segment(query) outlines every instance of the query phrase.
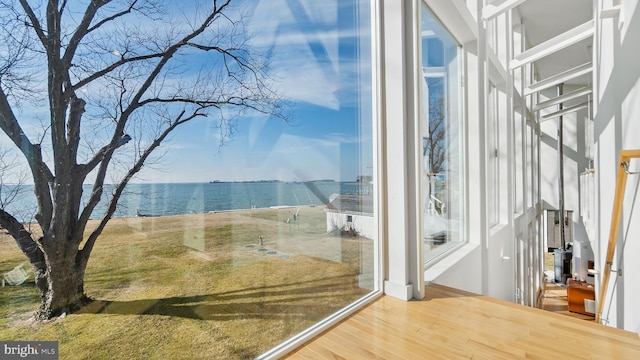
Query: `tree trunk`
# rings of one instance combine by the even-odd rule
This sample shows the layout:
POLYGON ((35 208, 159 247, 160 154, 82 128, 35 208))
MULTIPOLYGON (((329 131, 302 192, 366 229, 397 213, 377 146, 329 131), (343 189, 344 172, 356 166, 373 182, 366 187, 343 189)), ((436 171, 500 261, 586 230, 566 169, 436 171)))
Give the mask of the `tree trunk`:
POLYGON ((75 311, 91 301, 84 293, 84 266, 76 264, 75 257, 66 254, 62 254, 59 259, 47 255, 46 264, 46 268, 39 271, 36 268, 36 283, 40 291, 41 297, 41 306, 35 317, 40 320, 45 320, 75 311))

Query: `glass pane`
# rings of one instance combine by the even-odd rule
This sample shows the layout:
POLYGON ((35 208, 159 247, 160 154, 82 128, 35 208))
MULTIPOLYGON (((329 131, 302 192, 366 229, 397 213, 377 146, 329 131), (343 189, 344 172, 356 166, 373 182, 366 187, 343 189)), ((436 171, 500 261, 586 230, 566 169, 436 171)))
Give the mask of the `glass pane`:
MULTIPOLYGON (((4 340, 47 340, 59 342, 60 358, 185 359, 247 359, 256 357, 380 288, 375 255, 378 245, 374 166, 377 162, 373 141, 372 48, 370 0, 250 0, 238 2, 215 20, 207 44, 230 41, 234 36, 262 61, 269 76, 265 80, 289 115, 286 120, 265 115, 248 107, 234 114, 230 106, 207 108, 208 113, 178 127, 156 152, 154 162, 144 167, 125 188, 112 217, 97 240, 84 275, 84 291, 94 301, 58 321, 36 324, 26 321, 40 305, 40 297, 33 280, 33 267, 8 234, 0 233, 0 272, 4 274, 23 264, 31 278, 26 283, 2 288, 0 299, 0 338, 4 340), (243 32, 224 33, 226 25, 243 32)), ((143 35, 158 37, 131 50, 141 57, 159 50, 168 39, 194 29, 189 23, 211 11, 211 1, 189 2, 165 2, 166 8, 149 7, 152 14, 127 30, 135 31, 162 17, 155 12, 166 11, 176 28, 154 26, 143 35)), ((194 47, 179 57, 151 88, 152 96, 164 97, 167 92, 190 93, 193 80, 201 77, 206 66, 236 75, 240 72, 211 51, 194 57, 191 52, 203 49, 194 47)), ((120 72, 107 79, 99 97, 86 96, 86 111, 97 119, 108 112, 106 97, 116 94, 115 101, 129 97, 147 69, 143 67, 130 72, 131 82, 115 81, 120 72)), ((112 178, 118 181, 132 158, 139 157, 156 129, 149 123, 141 122, 127 130, 134 140, 122 147, 112 178)), ((16 201, 4 210, 23 210, 21 220, 33 228, 36 199, 33 185, 25 184, 16 201)), ((86 234, 98 224, 117 185, 107 184, 89 223, 86 234)), ((174 120, 181 110, 171 106, 172 97, 155 113, 155 118, 174 120)), ((132 55, 123 49, 87 64, 99 66, 132 55)), ((71 11, 62 28, 74 30, 81 16, 71 11)), ((94 185, 85 182, 80 209, 88 203, 94 185)), ((217 72, 204 81, 222 81, 223 86, 212 90, 224 93, 229 77, 219 78, 217 72)), ((96 41, 108 39, 116 27, 92 33, 96 41)), ((142 35, 123 39, 123 46, 144 39, 142 35)), ((99 147, 100 138, 94 138, 95 144, 83 148, 87 153, 99 147)), ((115 4, 99 16, 116 15, 115 4)), ((103 117, 98 133, 111 129, 103 117)), ((46 88, 46 76, 34 88, 46 88)), ((79 55, 92 54, 82 46, 79 55)))
POLYGON ((490 83, 489 88, 489 92, 486 97, 487 101, 486 139, 487 153, 486 173, 487 179, 488 222, 491 227, 499 222, 499 212, 500 208, 499 193, 500 176, 499 171, 499 115, 498 96, 496 87, 490 83))
POLYGON ((422 44, 422 70, 423 75, 422 90, 422 108, 421 129, 423 149, 422 176, 422 193, 424 197, 423 235, 424 241, 425 261, 429 262, 462 241, 462 182, 461 169, 459 101, 458 95, 459 87, 458 53, 460 48, 453 38, 439 22, 427 7, 423 3, 421 24, 422 44))

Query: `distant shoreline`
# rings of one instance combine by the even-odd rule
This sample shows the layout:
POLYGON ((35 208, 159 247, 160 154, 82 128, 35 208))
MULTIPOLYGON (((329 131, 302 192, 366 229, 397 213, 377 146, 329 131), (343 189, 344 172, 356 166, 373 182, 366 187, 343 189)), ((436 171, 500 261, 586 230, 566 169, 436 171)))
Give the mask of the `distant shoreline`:
MULTIPOLYGON (((113 218, 132 217, 152 217, 184 214, 218 212, 232 210, 247 210, 279 206, 328 205, 333 194, 370 194, 373 190, 373 185, 369 184, 348 182, 339 182, 329 179, 318 179, 306 182, 285 182, 278 180, 269 180, 233 182, 199 183, 131 183, 121 195, 113 218)), ((35 207, 36 201, 32 192, 25 192, 25 196, 11 205, 8 212, 14 211, 22 222, 32 221, 32 214, 36 211, 35 207)), ((96 207, 91 216, 92 220, 101 218, 107 206, 107 200, 106 196, 96 207)), ((83 204, 91 193, 91 189, 86 185, 83 194, 83 204)), ((105 184, 105 193, 109 193, 114 185, 105 184)))
MULTIPOLYGON (((266 210, 280 210, 300 208, 314 208, 318 207, 321 208, 326 206, 323 204, 319 206, 317 205, 310 205, 306 204, 304 205, 281 205, 265 207, 246 208, 236 209, 215 210, 203 212, 194 212, 181 214, 161 215, 143 214, 132 216, 126 216, 112 217, 112 219, 137 218, 154 218, 176 216, 201 215, 223 213, 242 212, 266 210)), ((91 219, 94 220, 100 220, 98 219, 91 219)))
MULTIPOLYGON (((187 185, 204 184, 215 184, 219 183, 222 184, 229 183, 233 184, 242 183, 336 183, 353 184, 370 185, 364 182, 356 180, 345 180, 325 179, 303 180, 279 180, 274 179, 270 180, 215 180, 195 182, 131 182, 127 185, 178 185, 183 184, 187 185)), ((8 183, 4 186, 34 186, 34 183, 16 184, 8 183)), ((118 185, 114 183, 106 183, 103 185, 113 186, 118 185)), ((93 183, 83 183, 83 186, 93 186, 93 183)))

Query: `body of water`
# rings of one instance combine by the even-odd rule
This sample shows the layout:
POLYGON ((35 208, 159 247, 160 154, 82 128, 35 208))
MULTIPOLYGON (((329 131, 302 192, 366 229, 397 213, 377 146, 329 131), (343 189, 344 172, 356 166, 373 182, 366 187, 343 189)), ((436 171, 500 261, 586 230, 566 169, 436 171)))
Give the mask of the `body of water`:
MULTIPOLYGON (((336 193, 349 194, 371 192, 371 185, 364 186, 359 183, 329 181, 295 182, 264 181, 266 182, 234 182, 147 184, 129 184, 120 199, 114 217, 131 217, 139 214, 147 216, 162 216, 256 208, 264 208, 276 206, 318 205, 327 204, 331 195, 336 193)), ((25 186, 25 191, 21 197, 6 207, 9 212, 23 221, 30 221, 35 213, 35 199, 32 186, 25 186)), ((94 211, 92 218, 101 218, 106 208, 106 200, 103 200, 94 211)), ((91 191, 91 185, 85 185, 83 197, 87 198, 91 191)), ((106 184, 104 194, 111 194, 112 187, 106 184)))

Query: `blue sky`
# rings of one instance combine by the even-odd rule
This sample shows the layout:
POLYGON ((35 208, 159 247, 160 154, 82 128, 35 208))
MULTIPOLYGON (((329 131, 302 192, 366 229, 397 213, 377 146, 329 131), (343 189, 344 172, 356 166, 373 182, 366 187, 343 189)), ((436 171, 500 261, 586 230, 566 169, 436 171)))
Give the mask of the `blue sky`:
MULTIPOLYGON (((134 181, 139 182, 205 182, 213 180, 231 181, 273 179, 301 181, 319 179, 354 181, 358 175, 370 175, 373 161, 371 135, 371 75, 368 1, 358 0, 351 1, 339 0, 318 1, 314 0, 244 0, 237 3, 251 9, 247 21, 253 44, 270 57, 270 66, 277 81, 274 86, 294 108, 293 117, 286 123, 279 119, 252 116, 239 119, 232 137, 225 139, 225 146, 220 146, 221 135, 215 118, 197 120, 178 129, 159 150, 163 155, 160 160, 145 168, 134 181), (354 16, 354 2, 360 2, 364 16, 354 16), (366 19, 362 24, 354 25, 355 18, 366 19), (363 36, 356 42, 359 30, 363 36)), ((49 116, 42 108, 29 109, 24 103, 18 118, 32 118, 23 126, 33 136, 42 132, 41 122, 49 116)), ((211 1, 199 1, 200 6, 210 6, 211 1)), ((192 7, 195 2, 175 6, 192 7)))
MULTIPOLYGON (((249 30, 255 34, 252 42, 270 56, 271 69, 278 80, 275 86, 293 106, 294 115, 287 124, 280 119, 248 117, 239 120, 233 136, 227 139, 224 146, 220 147, 220 132, 214 119, 195 122, 177 131, 165 148, 171 148, 158 164, 144 170, 138 180, 144 182, 200 182, 214 180, 231 181, 272 179, 301 181, 319 179, 330 179, 352 181, 365 172, 371 173, 371 121, 369 108, 362 115, 357 109, 361 105, 355 93, 361 88, 365 105, 370 107, 369 61, 356 63, 356 31, 352 14, 340 14, 340 11, 352 11, 345 1, 281 0, 261 0, 255 1, 254 12, 248 20, 249 30), (357 152, 359 147, 367 152, 361 159, 357 152), (357 71, 362 77, 359 81, 357 71)), ((365 47, 360 51, 369 51, 368 37, 364 39, 365 47)), ((368 24, 364 24, 364 29, 368 31, 368 24)))

